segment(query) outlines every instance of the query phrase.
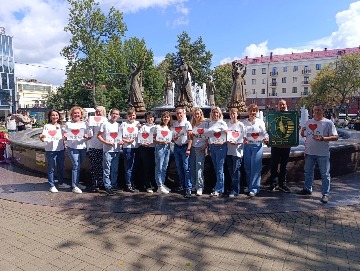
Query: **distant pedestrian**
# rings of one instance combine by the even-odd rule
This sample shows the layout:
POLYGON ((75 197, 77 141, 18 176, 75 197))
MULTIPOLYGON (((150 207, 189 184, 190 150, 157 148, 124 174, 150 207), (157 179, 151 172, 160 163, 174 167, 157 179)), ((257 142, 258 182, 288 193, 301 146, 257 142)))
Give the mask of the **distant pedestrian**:
POLYGON ((315 105, 313 108, 313 114, 314 118, 306 122, 305 125, 301 130, 301 136, 306 137, 305 142, 305 166, 304 164, 305 179, 304 188, 297 194, 306 195, 311 195, 314 176, 315 163, 318 163, 322 181, 322 186, 321 190, 322 194, 321 202, 327 203, 329 199, 330 187, 330 160, 329 141, 338 141, 338 134, 334 124, 331 120, 324 118, 324 108, 320 105, 315 105))
POLYGON ((6 119, 6 125, 8 132, 9 136, 12 133, 16 132, 16 121, 15 116, 11 115, 13 114, 8 114, 7 118, 6 119))

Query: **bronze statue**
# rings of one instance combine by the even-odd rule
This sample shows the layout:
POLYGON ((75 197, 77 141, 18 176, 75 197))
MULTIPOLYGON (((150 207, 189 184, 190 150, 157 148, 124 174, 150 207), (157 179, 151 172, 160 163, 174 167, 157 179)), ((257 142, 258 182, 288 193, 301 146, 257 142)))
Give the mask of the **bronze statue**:
POLYGON ((178 69, 178 94, 176 107, 181 107, 185 108, 188 112, 192 110, 193 104, 193 99, 192 95, 191 86, 190 74, 193 76, 194 72, 191 66, 185 62, 183 58, 181 58, 181 64, 178 69))
POLYGON ((215 106, 215 99, 214 97, 216 89, 213 80, 212 76, 209 76, 206 85, 206 89, 208 104, 210 106, 215 106))
POLYGON ((245 67, 243 63, 236 62, 238 61, 233 61, 232 64, 232 75, 233 83, 231 93, 231 99, 229 105, 228 103, 228 108, 238 108, 240 112, 246 112, 246 105, 245 103, 246 99, 246 95, 244 85, 244 77, 246 73, 246 65, 245 67))
POLYGON ((129 105, 130 107, 134 107, 136 112, 145 112, 146 110, 142 95, 143 94, 142 77, 142 69, 146 58, 146 54, 145 52, 143 60, 139 66, 138 67, 136 63, 132 63, 132 66, 133 70, 130 75, 131 79, 130 91, 129 96, 129 105))

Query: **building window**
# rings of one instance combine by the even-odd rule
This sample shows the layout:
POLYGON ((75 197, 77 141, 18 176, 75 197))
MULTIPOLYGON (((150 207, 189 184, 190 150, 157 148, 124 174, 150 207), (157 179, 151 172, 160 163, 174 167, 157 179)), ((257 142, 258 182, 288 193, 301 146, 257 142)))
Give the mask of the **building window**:
POLYGON ((305 95, 308 95, 309 93, 308 87, 304 87, 303 93, 301 94, 305 95))
POLYGON ((304 76, 304 84, 309 84, 309 77, 308 76, 304 76))
POLYGON ((320 70, 321 68, 321 64, 316 64, 316 70, 320 70))
POLYGON ((282 93, 286 93, 286 88, 282 88, 282 93))
POLYGON ((293 87, 292 89, 292 93, 297 93, 297 87, 293 87))
POLYGON ((265 84, 266 83, 266 79, 262 79, 262 84, 265 84))
POLYGON ((297 99, 296 98, 292 98, 292 103, 295 104, 297 103, 297 99))
POLYGON ((282 77, 282 83, 286 83, 286 77, 282 77))
POLYGON ((283 68, 283 72, 287 72, 287 66, 286 66, 284 67, 283 68))
POLYGON ((256 94, 256 90, 254 89, 252 89, 252 94, 256 94))
POLYGON ((297 72, 298 70, 298 66, 294 66, 293 68, 293 72, 297 72))
POLYGON ((266 74, 266 68, 262 68, 262 74, 266 74))
POLYGON ((252 69, 252 75, 256 75, 256 69, 252 69))
POLYGON ((297 77, 293 77, 293 83, 297 83, 297 77))
POLYGON ((252 85, 256 85, 256 79, 252 79, 252 85))
POLYGON ((265 89, 263 89, 265 88, 261 89, 261 94, 265 94, 265 89))

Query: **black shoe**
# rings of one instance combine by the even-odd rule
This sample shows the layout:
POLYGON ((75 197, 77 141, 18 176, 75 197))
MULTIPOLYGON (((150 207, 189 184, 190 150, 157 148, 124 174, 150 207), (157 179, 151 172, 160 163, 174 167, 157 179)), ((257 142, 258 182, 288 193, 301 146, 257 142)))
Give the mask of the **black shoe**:
POLYGON ((123 190, 116 187, 117 188, 111 188, 112 191, 117 192, 123 192, 123 190))
POLYGON ((186 198, 191 198, 192 197, 191 192, 191 190, 186 190, 186 192, 184 196, 186 198))
POLYGON ((323 203, 328 203, 329 199, 327 195, 323 195, 321 201, 323 203))
POLYGON ((139 191, 139 190, 134 188, 134 187, 131 186, 127 186, 126 191, 129 192, 134 193, 138 193, 139 191))
POLYGON ((112 191, 114 190, 109 189, 105 189, 105 193, 110 196, 116 195, 116 192, 112 191))
POLYGON ((270 192, 274 192, 275 191, 277 186, 275 185, 270 185, 269 189, 267 190, 270 192))
POLYGON ((185 190, 185 188, 181 186, 180 186, 176 188, 175 189, 176 192, 181 192, 185 190))
POLYGON ((281 191, 285 192, 286 193, 291 193, 291 190, 285 185, 279 185, 278 189, 281 191))
POLYGON ((301 189, 303 190, 298 191, 297 194, 302 195, 312 195, 312 192, 305 189, 301 189))

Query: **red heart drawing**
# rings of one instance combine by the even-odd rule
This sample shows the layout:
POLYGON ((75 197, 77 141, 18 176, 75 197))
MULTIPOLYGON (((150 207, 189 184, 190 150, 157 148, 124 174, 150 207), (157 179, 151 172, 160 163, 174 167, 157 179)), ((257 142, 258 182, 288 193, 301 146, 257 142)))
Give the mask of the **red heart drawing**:
POLYGON ((309 128, 313 131, 319 126, 316 124, 309 124, 309 128))
POLYGON ((161 135, 164 137, 166 137, 168 135, 168 131, 161 131, 161 135))
POLYGON ((240 132, 234 132, 233 130, 232 135, 234 138, 238 138, 240 134, 238 133, 240 132))
POLYGON ((118 135, 118 133, 116 132, 110 132, 110 138, 111 136, 114 140, 118 135))
POLYGON ((251 136, 255 139, 257 139, 259 137, 259 133, 252 133, 251 136))
POLYGON ((101 116, 95 116, 94 119, 97 123, 98 122, 101 120, 101 116))
POLYGON ((180 133, 182 131, 182 127, 175 127, 175 131, 178 133, 180 133))
POLYGON ((80 129, 73 129, 71 130, 72 134, 76 135, 75 136, 80 133, 80 129))
POLYGON ((127 127, 127 131, 130 133, 132 133, 134 131, 134 127, 127 127))
POLYGON ((221 132, 215 132, 214 135, 214 137, 219 138, 221 136, 221 132))
POLYGON ((48 133, 50 136, 55 136, 57 132, 56 130, 49 130, 48 133))
POLYGON ((149 133, 142 133, 142 137, 145 139, 147 139, 149 137, 149 133))
POLYGON ((200 135, 204 133, 204 129, 202 128, 198 128, 197 131, 199 135, 200 133, 200 135))

